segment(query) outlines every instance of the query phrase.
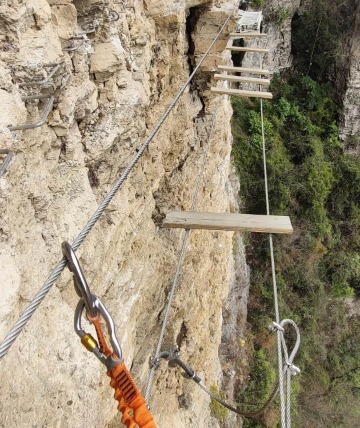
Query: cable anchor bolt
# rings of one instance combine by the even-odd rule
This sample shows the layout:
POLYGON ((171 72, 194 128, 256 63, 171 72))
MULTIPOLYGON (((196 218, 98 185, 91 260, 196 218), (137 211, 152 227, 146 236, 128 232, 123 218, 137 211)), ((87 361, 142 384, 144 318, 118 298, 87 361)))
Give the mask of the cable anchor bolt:
POLYGON ((168 360, 170 365, 170 363, 172 363, 177 365, 183 369, 184 371, 183 376, 188 379, 191 379, 197 383, 201 383, 201 379, 192 368, 182 361, 179 356, 180 355, 179 350, 180 349, 176 346, 175 348, 166 352, 162 352, 159 356, 159 358, 163 358, 168 360))

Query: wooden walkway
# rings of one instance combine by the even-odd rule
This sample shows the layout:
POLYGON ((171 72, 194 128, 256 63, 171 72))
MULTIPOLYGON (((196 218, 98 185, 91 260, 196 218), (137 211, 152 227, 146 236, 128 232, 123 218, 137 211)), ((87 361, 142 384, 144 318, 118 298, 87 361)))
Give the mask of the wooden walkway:
MULTIPOLYGON (((271 93, 260 90, 251 90, 239 88, 229 88, 227 82, 237 83, 238 85, 247 84, 255 84, 261 86, 269 85, 271 80, 259 78, 225 74, 217 74, 214 75, 214 79, 224 81, 226 85, 225 87, 211 87, 211 92, 218 94, 222 94, 253 98, 270 99, 274 98, 271 93)), ((271 51, 267 48, 247 46, 233 46, 233 38, 230 38, 225 49, 237 52, 251 52, 261 54, 266 54, 271 51)), ((249 73, 250 74, 266 75, 270 74, 269 70, 238 67, 223 65, 219 65, 218 69, 227 72, 249 73)), ((230 33, 230 37, 243 38, 243 36, 252 38, 259 37, 266 37, 266 35, 259 32, 252 32, 244 33, 238 32, 240 33, 230 33)))
POLYGON ((261 85, 270 85, 270 80, 268 79, 257 78, 249 77, 245 76, 245 77, 241 76, 222 74, 215 74, 214 77, 215 80, 226 80, 235 82, 248 83, 255 83, 261 85))
POLYGON ((244 38, 266 38, 267 36, 267 34, 265 33, 253 32, 232 32, 231 34, 230 32, 230 37, 235 38, 239 38, 237 39, 244 38))
POLYGON ((167 214, 163 222, 163 227, 168 228, 202 229, 211 230, 244 231, 268 233, 292 234, 293 230, 289 216, 256 215, 232 213, 217 213, 185 211, 178 212, 174 211, 167 214))
POLYGON ((253 98, 272 99, 273 97, 272 93, 263 91, 257 91, 243 90, 227 88, 217 87, 211 87, 211 92, 219 94, 223 94, 237 96, 253 98))
POLYGON ((270 73, 270 71, 265 69, 257 69, 249 68, 239 67, 224 65, 219 65, 216 67, 220 70, 236 72, 243 73, 255 74, 264 75, 269 75, 270 73))

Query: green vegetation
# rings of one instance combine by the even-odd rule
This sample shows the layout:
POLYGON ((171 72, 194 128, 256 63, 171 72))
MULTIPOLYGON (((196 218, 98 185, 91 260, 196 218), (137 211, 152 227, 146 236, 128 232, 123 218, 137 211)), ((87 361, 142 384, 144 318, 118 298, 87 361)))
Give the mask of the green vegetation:
POLYGON ((295 55, 296 60, 295 64, 298 71, 308 74, 318 81, 332 81, 339 85, 343 79, 341 74, 348 57, 347 47, 343 42, 343 36, 352 32, 356 11, 357 3, 350 0, 312 0, 309 4, 305 13, 296 17, 293 22, 292 50, 295 55))
MULTIPOLYGON (((225 423, 228 416, 228 409, 223 406, 211 397, 210 410, 211 416, 213 416, 218 420, 220 425, 223 426, 225 423)), ((221 399, 226 400, 226 397, 224 392, 218 389, 219 388, 215 385, 210 386, 210 391, 214 394, 221 398, 221 399)))
MULTIPOLYGON (((333 427, 354 428, 360 426, 360 324, 359 316, 349 315, 352 296, 360 297, 360 156, 347 154, 338 137, 338 108, 340 104, 335 91, 340 94, 345 89, 349 45, 344 39, 353 32, 357 3, 350 0, 311 0, 301 15, 295 14, 292 20, 292 52, 294 56, 294 70, 273 79, 271 91, 274 95, 273 102, 264 102, 265 126, 271 214, 290 215, 295 231, 292 237, 274 237, 274 242, 281 315, 297 321, 302 333, 302 343, 296 363, 303 371, 293 382, 293 426, 314 428, 333 427)), ((254 338, 253 350, 249 349, 249 356, 253 358, 251 365, 251 376, 247 389, 238 395, 239 403, 266 401, 273 380, 276 355, 275 339, 266 329, 273 316, 273 296, 268 237, 254 234, 247 238, 247 258, 252 271, 249 310, 250 333, 254 338)), ((265 202, 261 134, 260 106, 258 101, 233 98, 234 115, 233 126, 234 143, 233 158, 240 177, 242 199, 247 212, 265 214, 265 202)), ((277 404, 264 417, 244 421, 245 428, 259 428, 276 425, 277 404)), ((266 17, 280 25, 290 16, 290 9, 267 10, 266 17)), ((355 148, 359 140, 355 136, 346 146, 355 148)))
POLYGON ((283 7, 279 6, 277 9, 273 10, 271 16, 271 20, 281 27, 285 22, 288 19, 292 16, 292 7, 283 7))
MULTIPOLYGON (((360 158, 345 153, 338 136, 336 99, 331 85, 317 82, 310 77, 296 72, 274 77, 272 85, 273 101, 264 103, 265 127, 269 181, 270 209, 272 214, 290 215, 295 231, 292 237, 274 237, 281 315, 297 321, 302 333, 301 351, 296 363, 303 370, 293 387, 298 396, 293 418, 293 427, 359 427, 360 413, 358 402, 360 395, 360 319, 346 317, 345 297, 360 294, 360 158)), ((275 346, 263 351, 263 335, 273 313, 273 300, 268 237, 252 234, 247 247, 247 257, 252 269, 249 321, 255 338, 252 380, 244 394, 246 401, 265 401, 274 380, 274 372, 268 361, 276 362, 275 346)), ((242 199, 248 213, 266 213, 262 157, 260 108, 259 102, 234 97, 232 101, 234 111, 233 128, 234 142, 233 159, 240 177, 242 199)), ((264 420, 249 421, 244 425, 249 428, 266 426, 264 420)))
POLYGON ((248 402, 250 397, 256 397, 256 403, 262 403, 257 405, 258 408, 267 400, 273 391, 276 381, 276 372, 274 368, 268 360, 266 353, 263 349, 258 349, 253 352, 250 367, 250 371, 252 374, 245 391, 237 396, 237 401, 242 404, 248 402))
POLYGON ((250 2, 250 6, 251 8, 256 10, 260 9, 264 6, 265 2, 265 0, 251 0, 250 2))

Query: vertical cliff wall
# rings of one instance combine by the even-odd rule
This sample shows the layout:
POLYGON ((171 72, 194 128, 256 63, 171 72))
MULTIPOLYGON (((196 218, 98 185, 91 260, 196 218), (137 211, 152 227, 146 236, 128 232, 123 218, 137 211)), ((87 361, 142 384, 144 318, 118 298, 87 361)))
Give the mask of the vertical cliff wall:
MULTIPOLYGON (((221 26, 236 1, 167 1, 15 0, 0 4, 0 148, 10 150, 14 155, 6 172, 0 179, 0 329, 2 338, 27 306, 61 256, 60 244, 64 240, 72 242, 134 155, 189 74, 198 57, 221 26), (54 94, 54 105, 44 125, 35 129, 10 131, 8 126, 36 122, 43 114, 49 99, 28 102, 21 97, 39 94, 54 94), (44 79, 55 66, 59 65, 54 77, 39 87, 23 85, 31 81, 44 79)), ((91 288, 103 301, 113 316, 126 361, 143 391, 149 374, 148 358, 154 354, 167 295, 174 274, 183 232, 159 228, 161 217, 170 209, 189 209, 213 113, 217 110, 216 127, 199 199, 199 208, 222 212, 237 209, 229 179, 231 139, 230 126, 231 109, 228 99, 209 95, 209 76, 205 74, 187 90, 136 168, 77 253, 91 288)), ((77 300, 70 274, 65 271, 1 363, 1 426, 115 426, 118 416, 104 367, 81 346, 73 330, 73 316, 77 300)), ((177 296, 173 305, 169 328, 165 340, 167 346, 179 345, 184 359, 198 370, 208 385, 218 383, 221 373, 218 351, 221 338, 222 308, 234 279, 233 245, 231 232, 192 232, 177 296)), ((152 393, 151 402, 156 420, 161 427, 218 426, 209 409, 209 399, 181 377, 179 371, 163 363, 158 372, 152 393)), ((207 65, 223 56, 220 43, 207 65)))
POLYGON ((345 92, 343 96, 343 108, 341 114, 341 118, 340 137, 346 141, 349 151, 359 154, 360 150, 359 137, 360 126, 359 128, 360 106, 359 95, 358 95, 360 84, 360 75, 359 64, 360 58, 359 54, 360 36, 360 6, 358 3, 355 15, 353 30, 350 37, 344 40, 343 50, 345 54, 343 58, 338 59, 344 63, 343 69, 344 67, 345 72, 342 78, 345 78, 344 87, 345 85, 345 92))

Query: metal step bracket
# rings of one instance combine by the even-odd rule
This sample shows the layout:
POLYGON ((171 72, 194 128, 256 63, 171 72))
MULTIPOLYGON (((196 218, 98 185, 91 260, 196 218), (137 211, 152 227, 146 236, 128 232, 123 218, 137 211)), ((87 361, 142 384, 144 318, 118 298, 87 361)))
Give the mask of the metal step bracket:
POLYGON ((4 160, 0 166, 0 177, 5 174, 6 171, 11 161, 14 156, 14 152, 8 149, 0 149, 0 155, 6 155, 6 156, 4 160))
POLYGON ((44 111, 43 115, 37 122, 29 124, 19 125, 11 126, 13 125, 8 125, 8 129, 11 131, 21 130, 32 129, 42 126, 45 123, 48 116, 53 107, 54 99, 55 99, 53 94, 37 94, 33 95, 20 97, 22 101, 48 99, 48 101, 44 109, 44 111))
POLYGON ((88 40, 85 34, 83 35, 78 35, 74 36, 69 40, 69 44, 66 46, 62 47, 62 50, 68 52, 74 52, 80 49, 85 43, 88 40))
POLYGON ((58 63, 54 63, 46 64, 43 65, 44 68, 50 68, 50 71, 48 75, 42 80, 35 80, 27 82, 21 83, 20 83, 19 87, 34 86, 40 86, 38 87, 43 88, 53 87, 55 86, 53 82, 51 80, 52 78, 60 68, 62 64, 62 62, 58 63))

